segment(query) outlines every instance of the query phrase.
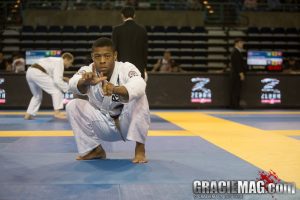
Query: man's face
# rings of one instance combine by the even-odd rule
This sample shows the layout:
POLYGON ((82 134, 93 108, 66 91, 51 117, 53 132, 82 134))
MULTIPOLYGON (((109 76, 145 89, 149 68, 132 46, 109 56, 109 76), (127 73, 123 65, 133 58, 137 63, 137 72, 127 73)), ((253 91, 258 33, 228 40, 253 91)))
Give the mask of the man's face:
POLYGON ((70 59, 64 58, 64 60, 63 58, 64 66, 67 70, 71 65, 72 67, 73 61, 74 60, 70 59))
POLYGON ((297 62, 293 59, 289 59, 289 61, 288 61, 290 65, 293 65, 297 62))
POLYGON ((239 41, 238 44, 237 42, 238 48, 243 49, 244 43, 243 41, 239 41))
POLYGON ((114 64, 117 57, 117 52, 113 51, 112 47, 95 47, 92 53, 92 58, 97 71, 101 73, 102 71, 103 75, 108 75, 112 74, 114 68, 114 64))
POLYGON ((164 54, 164 58, 167 60, 171 59, 171 53, 169 52, 165 52, 164 54))

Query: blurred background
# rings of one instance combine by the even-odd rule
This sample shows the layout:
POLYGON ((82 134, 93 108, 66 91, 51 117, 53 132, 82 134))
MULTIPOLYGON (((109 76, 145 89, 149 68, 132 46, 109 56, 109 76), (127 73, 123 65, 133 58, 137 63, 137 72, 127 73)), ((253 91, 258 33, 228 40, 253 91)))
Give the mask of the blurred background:
MULTIPOLYGON (((40 57, 57 56, 64 52, 71 52, 75 57, 74 65, 65 73, 70 76, 82 66, 91 62, 90 55, 91 46, 94 40, 102 36, 111 37, 113 27, 121 23, 120 10, 123 6, 128 5, 134 6, 136 10, 136 21, 147 29, 148 36, 148 86, 147 91, 151 108, 228 108, 230 92, 228 88, 229 72, 231 67, 230 56, 234 46, 233 44, 236 37, 245 40, 243 55, 247 72, 241 93, 241 107, 246 108, 291 108, 300 107, 300 97, 297 92, 300 81, 299 77, 300 39, 300 0, 230 0, 226 1, 216 0, 151 0, 147 1, 143 0, 113 1, 103 0, 0 0, 0 31, 1 35, 0 46, 1 52, 0 58, 2 63, 0 79, 1 99, 1 108, 24 108, 31 95, 25 80, 24 71, 40 57), (166 51, 170 52, 172 58, 177 67, 168 72, 154 72, 153 67, 166 51), (14 60, 24 58, 24 69, 16 67, 17 60, 13 65, 14 60), (201 89, 195 90, 197 82, 201 89)), ((52 106, 47 96, 42 104, 46 108, 52 106)), ((66 94, 66 98, 73 98, 72 94, 66 94)))

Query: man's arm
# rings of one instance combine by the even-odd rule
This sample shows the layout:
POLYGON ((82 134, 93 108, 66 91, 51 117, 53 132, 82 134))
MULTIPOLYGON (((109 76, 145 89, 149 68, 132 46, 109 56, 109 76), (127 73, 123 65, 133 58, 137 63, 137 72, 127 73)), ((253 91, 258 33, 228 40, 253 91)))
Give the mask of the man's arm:
POLYGON ((156 63, 153 67, 152 72, 155 72, 159 70, 157 69, 159 69, 161 64, 161 60, 159 58, 156 63))
POLYGON ((63 76, 64 70, 63 60, 61 59, 58 60, 60 61, 52 61, 51 59, 51 64, 53 64, 55 66, 53 72, 53 79, 55 84, 64 92, 66 92, 69 88, 69 87, 68 83, 63 80, 63 76))
POLYGON ((97 76, 97 74, 93 72, 82 73, 82 78, 80 79, 79 80, 77 84, 77 88, 81 94, 86 94, 90 85, 95 85, 107 79, 108 78, 102 75, 102 74, 99 76, 97 76))
POLYGON ((115 94, 119 95, 124 103, 140 97, 145 94, 146 84, 139 71, 134 65, 130 64, 128 67, 124 68, 125 70, 124 72, 123 70, 124 80, 124 84, 120 86, 115 86, 111 83, 104 81, 102 83, 102 89, 105 96, 109 96, 113 94, 115 94))
POLYGON ((127 90, 124 86, 116 86, 113 84, 109 82, 105 81, 103 81, 102 84, 102 88, 105 96, 111 96, 112 94, 116 94, 120 96, 123 100, 127 102, 129 99, 129 94, 127 90))

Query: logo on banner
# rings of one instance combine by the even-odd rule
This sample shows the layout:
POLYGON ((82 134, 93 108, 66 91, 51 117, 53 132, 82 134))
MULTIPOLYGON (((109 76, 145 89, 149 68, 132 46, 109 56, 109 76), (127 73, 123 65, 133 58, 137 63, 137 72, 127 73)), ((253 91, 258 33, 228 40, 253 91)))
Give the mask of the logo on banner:
POLYGON ((212 95, 211 90, 205 87, 210 81, 210 79, 208 78, 203 78, 197 77, 191 79, 191 82, 195 83, 195 84, 192 89, 191 94, 191 102, 194 103, 211 103, 212 101, 212 95))
POLYGON ((6 101, 6 97, 5 90, 1 88, 1 86, 5 81, 5 79, 4 78, 0 78, 0 104, 4 104, 6 101))
POLYGON ((262 89, 261 90, 262 94, 261 95, 261 103, 266 104, 274 104, 281 103, 281 92, 280 90, 275 88, 280 82, 278 79, 272 78, 265 78, 260 81, 264 84, 264 85, 262 89))

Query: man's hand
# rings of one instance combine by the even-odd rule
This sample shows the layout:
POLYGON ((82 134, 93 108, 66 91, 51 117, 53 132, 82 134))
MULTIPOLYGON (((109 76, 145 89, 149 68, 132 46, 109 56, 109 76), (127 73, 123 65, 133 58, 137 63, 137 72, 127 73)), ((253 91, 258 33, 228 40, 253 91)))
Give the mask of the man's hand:
POLYGON ((91 85, 95 85, 101 82, 102 81, 104 81, 108 78, 105 76, 103 76, 102 72, 99 77, 95 72, 87 72, 83 74, 80 80, 78 81, 77 86, 78 90, 83 94, 86 94, 87 90, 88 92, 88 87, 91 85))
POLYGON ((111 96, 113 93, 114 88, 115 88, 114 84, 111 83, 106 81, 102 81, 102 89, 105 97, 106 96, 111 96))
POLYGON ((103 77, 102 72, 100 76, 97 76, 97 74, 93 72, 87 72, 83 74, 82 75, 83 84, 87 86, 90 85, 95 85, 107 79, 108 78, 104 76, 103 77))

